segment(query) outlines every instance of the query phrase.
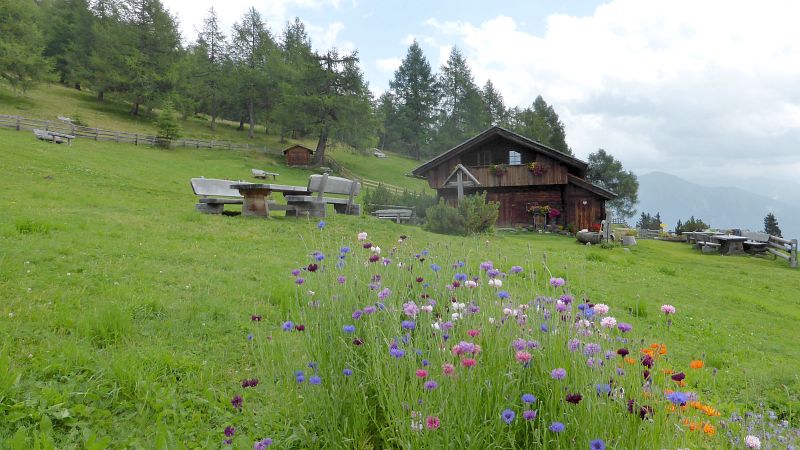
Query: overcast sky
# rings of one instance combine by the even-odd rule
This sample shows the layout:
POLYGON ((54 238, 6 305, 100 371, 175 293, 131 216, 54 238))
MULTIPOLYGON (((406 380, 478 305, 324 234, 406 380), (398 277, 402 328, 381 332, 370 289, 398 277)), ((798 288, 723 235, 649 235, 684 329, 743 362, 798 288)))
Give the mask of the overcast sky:
POLYGON ((193 41, 203 16, 212 5, 228 28, 251 4, 263 14, 274 33, 279 35, 286 21, 296 16, 305 22, 315 47, 322 50, 335 46, 343 50, 358 50, 365 75, 376 95, 384 90, 413 38, 418 40, 436 72, 455 44, 467 58, 478 86, 490 79, 501 92, 508 106, 529 106, 538 94, 552 104, 566 125, 567 141, 580 159, 603 147, 635 172, 665 171, 702 184, 736 184, 747 189, 750 177, 767 177, 775 181, 798 182, 800 173, 800 1, 617 0, 611 1, 472 1, 258 0, 163 0, 169 9, 179 17, 185 39, 193 41))

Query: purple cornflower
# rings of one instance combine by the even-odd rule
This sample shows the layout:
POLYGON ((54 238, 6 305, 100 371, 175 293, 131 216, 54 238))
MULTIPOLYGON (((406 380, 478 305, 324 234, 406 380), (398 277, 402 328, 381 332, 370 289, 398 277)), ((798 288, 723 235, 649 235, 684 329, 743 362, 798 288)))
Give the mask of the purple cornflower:
POLYGON ((287 321, 283 323, 282 326, 283 331, 291 331, 294 327, 294 325, 292 321, 287 321))
POLYGON ((437 382, 433 380, 430 380, 424 383, 424 389, 431 391, 437 388, 438 387, 438 383, 437 382))
POLYGON ((521 400, 525 403, 532 403, 536 402, 536 397, 532 394, 527 393, 522 395, 521 400))
POLYGON ((506 299, 510 298, 510 294, 506 291, 499 291, 498 294, 497 294, 500 299, 506 299))
POLYGON ((419 314, 420 310, 418 306, 412 301, 405 303, 402 305, 404 314, 405 314, 410 317, 416 317, 417 314, 419 314))
POLYGON ((565 378, 567 373, 565 369, 563 368, 557 368, 551 371, 551 376, 552 378, 557 380, 561 380, 565 378))
POLYGON ((492 261, 485 261, 480 264, 480 269, 484 271, 488 271, 488 270, 493 268, 493 264, 492 261))
POLYGON ((341 275, 337 277, 337 282, 340 284, 344 284, 346 281, 346 277, 342 275, 341 275))
POLYGON ((344 325, 343 327, 343 331, 346 333, 354 333, 356 329, 354 325, 344 325))
POLYGON ((467 280, 467 275, 463 273, 457 273, 453 276, 456 281, 463 282, 467 280))
POLYGON ((351 316, 353 320, 359 320, 363 314, 364 312, 360 310, 357 310, 353 312, 351 316))
POLYGON ((348 377, 352 375, 353 373, 352 369, 346 368, 343 370, 343 374, 348 377))
POLYGON ((574 299, 573 296, 572 296, 568 294, 563 294, 565 295, 560 296, 559 300, 561 300, 561 302, 567 305, 571 304, 572 303, 574 299))
POLYGON ((548 332, 549 330, 549 328, 547 324, 546 323, 542 323, 540 327, 540 330, 543 332, 548 332))
POLYGON ((487 276, 490 278, 494 278, 501 274, 500 270, 493 268, 488 270, 487 271, 487 276))
POLYGON ((605 450, 606 446, 603 440, 601 439, 595 439, 597 440, 592 440, 590 443, 590 450, 605 450))
POLYGON ((566 283, 564 279, 562 278, 550 277, 550 282, 551 286, 556 287, 561 287, 565 285, 566 283))
POLYGON ((384 300, 391 294, 391 290, 387 288, 385 288, 378 293, 378 297, 380 300, 384 300))
POLYGON ((523 271, 523 268, 520 266, 512 266, 509 270, 510 273, 515 274, 519 273, 523 271))
POLYGON ((631 331, 633 327, 631 324, 621 322, 617 324, 617 327, 621 332, 626 333, 631 331))
POLYGON ((452 329, 454 325, 453 324, 451 321, 449 321, 442 323, 440 326, 441 329, 445 331, 452 329))
POLYGON ((376 307, 372 306, 366 306, 365 308, 364 306, 363 312, 368 315, 373 313, 376 311, 376 307))
POLYGON ((350 247, 346 246, 339 249, 341 254, 346 254, 350 252, 351 251, 350 247))
POLYGON ((414 330, 415 328, 415 322, 411 321, 402 321, 401 327, 404 329, 409 330, 414 330))
POLYGON ((296 277, 301 273, 301 270, 299 269, 293 269, 291 272, 292 275, 296 277))
POLYGON ((441 266, 438 266, 440 265, 434 263, 430 265, 430 269, 435 272, 437 272, 441 270, 441 266))
POLYGON ((227 426, 224 430, 224 435, 227 437, 233 437, 235 433, 235 428, 232 426, 227 426))
POLYGON ((571 339, 568 343, 568 347, 571 352, 573 352, 577 351, 580 347, 580 340, 576 339, 571 339))
POLYGON ((295 283, 298 285, 302 285, 305 281, 305 279, 301 277, 297 277, 299 278, 296 278, 295 283))
POLYGON ((391 349, 390 350, 390 355, 396 358, 401 358, 405 355, 405 351, 403 349, 397 348, 393 348, 391 349))
POLYGON ((520 351, 524 350, 527 346, 527 344, 526 340, 519 338, 512 341, 512 346, 515 350, 520 351))
POLYGON ((320 385, 322 381, 320 377, 318 375, 314 375, 309 378, 309 383, 313 385, 320 385))
POLYGON ((523 418, 527 421, 530 421, 535 419, 537 415, 537 411, 535 410, 527 410, 522 413, 523 418))
POLYGON ((234 408, 238 409, 242 409, 243 399, 240 395, 235 395, 231 400, 231 404, 234 408))
POLYGON ((583 352, 585 356, 591 356, 600 352, 602 349, 600 345, 596 343, 588 343, 584 346, 584 350, 583 352))
POLYGON ((255 450, 266 450, 266 447, 272 445, 273 441, 271 438, 265 438, 264 440, 258 441, 254 443, 253 448, 255 450))
POLYGON ((516 415, 514 411, 510 409, 505 409, 501 414, 501 418, 505 423, 509 424, 515 419, 516 415))
POLYGON ((563 431, 565 427, 563 423, 559 422, 554 422, 550 425, 549 430, 554 432, 559 433, 563 431))

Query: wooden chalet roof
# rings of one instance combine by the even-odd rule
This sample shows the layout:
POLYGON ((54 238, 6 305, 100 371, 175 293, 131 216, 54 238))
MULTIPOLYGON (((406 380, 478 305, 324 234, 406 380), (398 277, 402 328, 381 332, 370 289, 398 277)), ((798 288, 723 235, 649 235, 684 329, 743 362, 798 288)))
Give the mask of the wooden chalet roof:
POLYGON ((567 174, 568 182, 598 195, 604 198, 609 200, 617 197, 617 195, 613 192, 596 185, 572 174, 567 174))
POLYGON ((522 147, 547 155, 553 159, 584 172, 588 169, 588 163, 560 152, 545 145, 499 126, 493 126, 474 137, 469 139, 445 152, 440 154, 413 170, 411 173, 417 176, 422 176, 431 169, 453 157, 460 155, 497 136, 501 137, 522 147))
POLYGON ((287 153, 286 152, 295 148, 298 148, 303 149, 313 154, 314 152, 314 150, 308 148, 302 145, 298 145, 300 144, 296 145, 293 145, 283 150, 283 154, 287 153))

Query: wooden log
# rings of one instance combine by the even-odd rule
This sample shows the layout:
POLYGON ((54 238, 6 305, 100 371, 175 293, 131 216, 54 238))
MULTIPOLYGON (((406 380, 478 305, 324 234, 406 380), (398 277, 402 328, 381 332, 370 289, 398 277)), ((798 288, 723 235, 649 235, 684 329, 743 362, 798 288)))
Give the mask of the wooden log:
POLYGON ((791 242, 790 261, 790 267, 795 268, 799 267, 798 266, 798 240, 794 238, 791 242))
POLYGON ((787 251, 786 247, 784 245, 780 245, 773 242, 768 242, 767 244, 771 247, 772 247, 779 250, 786 251, 787 251))
POLYGON ((779 243, 791 245, 793 241, 786 239, 776 236, 770 235, 770 241, 774 241, 779 243))
POLYGON ((791 256, 785 253, 780 252, 770 248, 769 247, 766 251, 776 256, 784 259, 788 261, 791 261, 791 256))
POLYGON ((16 131, 20 131, 20 124, 21 120, 19 116, 16 119, 16 131))

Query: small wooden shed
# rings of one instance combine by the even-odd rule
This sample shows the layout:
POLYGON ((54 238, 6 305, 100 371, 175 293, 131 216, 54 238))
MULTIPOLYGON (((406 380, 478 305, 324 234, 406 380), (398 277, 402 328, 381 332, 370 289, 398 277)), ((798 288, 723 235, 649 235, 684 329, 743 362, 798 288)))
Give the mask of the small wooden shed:
POLYGON ((283 153, 285 156, 286 164, 289 166, 307 166, 311 164, 312 158, 314 151, 302 145, 294 145, 284 150, 283 153))

